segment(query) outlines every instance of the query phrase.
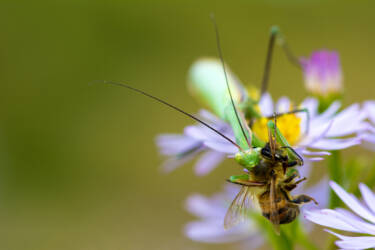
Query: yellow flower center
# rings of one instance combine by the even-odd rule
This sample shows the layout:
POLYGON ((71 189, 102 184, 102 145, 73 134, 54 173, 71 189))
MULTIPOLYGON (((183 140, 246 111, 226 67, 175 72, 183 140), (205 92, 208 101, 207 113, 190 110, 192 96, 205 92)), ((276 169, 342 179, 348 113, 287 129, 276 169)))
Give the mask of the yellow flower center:
MULTIPOLYGON (((301 131, 300 124, 302 119, 293 114, 288 114, 277 117, 277 126, 280 131, 287 140, 291 145, 296 145, 300 138, 301 131)), ((265 118, 261 118, 256 120, 253 124, 251 128, 254 133, 259 138, 266 142, 269 140, 268 136, 268 132, 267 123, 270 119, 265 118)))

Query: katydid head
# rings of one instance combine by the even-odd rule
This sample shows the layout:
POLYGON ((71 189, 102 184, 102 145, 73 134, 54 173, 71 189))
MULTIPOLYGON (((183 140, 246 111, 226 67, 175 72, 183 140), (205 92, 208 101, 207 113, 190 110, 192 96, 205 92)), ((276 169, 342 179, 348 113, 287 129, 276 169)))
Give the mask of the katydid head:
POLYGON ((260 154, 261 148, 253 148, 251 149, 237 152, 234 158, 239 164, 249 170, 258 165, 261 158, 260 159, 260 154))

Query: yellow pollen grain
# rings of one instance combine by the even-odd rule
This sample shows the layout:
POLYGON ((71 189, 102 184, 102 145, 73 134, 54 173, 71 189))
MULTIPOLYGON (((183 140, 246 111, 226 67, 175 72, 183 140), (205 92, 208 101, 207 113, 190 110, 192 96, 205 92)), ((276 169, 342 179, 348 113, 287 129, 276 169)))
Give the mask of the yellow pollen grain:
MULTIPOLYGON (((291 145, 296 145, 299 139, 300 139, 301 129, 300 127, 301 119, 294 114, 287 114, 281 116, 277 118, 277 126, 283 135, 291 145)), ((261 118, 256 120, 253 124, 251 129, 258 137, 264 141, 268 141, 269 140, 268 136, 267 123, 270 119, 265 118, 261 118)))

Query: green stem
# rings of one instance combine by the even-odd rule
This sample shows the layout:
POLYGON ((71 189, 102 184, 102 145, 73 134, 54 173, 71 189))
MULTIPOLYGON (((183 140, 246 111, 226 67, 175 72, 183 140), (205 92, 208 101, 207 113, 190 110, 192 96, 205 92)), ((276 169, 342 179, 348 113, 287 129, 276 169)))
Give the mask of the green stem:
MULTIPOLYGON (((339 151, 331 151, 332 155, 329 158, 328 165, 329 175, 330 179, 334 181, 339 184, 342 184, 342 171, 341 156, 339 151)), ((338 207, 341 201, 340 200, 335 194, 331 188, 330 191, 330 195, 329 208, 333 208, 338 207)))

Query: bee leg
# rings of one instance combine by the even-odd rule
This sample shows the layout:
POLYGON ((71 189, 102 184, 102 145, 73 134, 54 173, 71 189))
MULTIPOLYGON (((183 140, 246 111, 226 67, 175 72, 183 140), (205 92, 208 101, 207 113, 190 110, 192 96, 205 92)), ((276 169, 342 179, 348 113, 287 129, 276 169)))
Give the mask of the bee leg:
POLYGON ((283 168, 284 174, 285 174, 288 168, 293 167, 299 164, 298 163, 298 162, 294 160, 295 161, 291 161, 283 164, 283 168))
POLYGON ((289 183, 299 176, 297 173, 293 173, 293 174, 284 180, 283 183, 289 183))
POLYGON ((317 205, 318 205, 318 202, 313 198, 309 196, 302 194, 303 195, 299 195, 295 197, 292 201, 293 203, 297 204, 301 204, 308 203, 312 201, 317 205))
POLYGON ((308 179, 305 177, 299 180, 294 183, 289 183, 283 187, 287 190, 290 191, 297 187, 298 184, 308 179))
POLYGON ((302 178, 293 184, 297 184, 296 185, 308 179, 305 177, 302 178))
POLYGON ((239 179, 235 180, 228 179, 227 181, 231 183, 239 185, 246 186, 258 187, 266 185, 266 183, 262 182, 257 182, 246 180, 239 179))

